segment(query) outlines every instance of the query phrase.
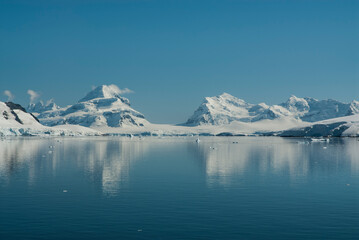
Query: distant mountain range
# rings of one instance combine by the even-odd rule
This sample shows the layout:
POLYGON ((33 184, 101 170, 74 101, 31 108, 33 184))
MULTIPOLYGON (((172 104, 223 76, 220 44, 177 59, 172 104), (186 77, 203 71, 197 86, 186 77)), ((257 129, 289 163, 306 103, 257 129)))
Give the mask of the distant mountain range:
POLYGON ((10 102, 0 102, 0 136, 16 136, 20 135, 25 136, 46 135, 57 136, 69 136, 100 135, 101 133, 95 130, 76 125, 62 125, 54 127, 49 127, 42 125, 36 117, 32 113, 28 113, 21 105, 10 102))
POLYGON ((121 96, 121 90, 115 85, 103 85, 94 89, 76 103, 65 107, 59 107, 52 100, 46 103, 38 102, 27 107, 27 111, 19 105, 10 102, 4 103, 0 101, 0 135, 39 135, 43 134, 58 135, 94 135, 103 133, 112 134, 179 135, 190 135, 194 134, 227 136, 234 135, 254 135, 303 136, 359 136, 359 102, 344 103, 334 100, 319 100, 312 98, 299 98, 292 95, 286 102, 276 105, 268 105, 264 103, 252 104, 226 93, 213 97, 206 97, 202 103, 186 123, 179 125, 152 124, 145 119, 144 115, 132 108, 128 99, 121 96))
POLYGON ((61 108, 55 104, 53 100, 49 100, 45 105, 42 101, 37 102, 36 104, 34 103, 30 103, 26 110, 38 116, 40 112, 41 113, 47 111, 55 111, 61 108))
POLYGON ((319 100, 312 98, 300 98, 292 96, 284 103, 270 106, 264 103, 256 104, 251 104, 246 102, 227 93, 226 93, 213 97, 206 97, 200 106, 188 120, 185 124, 190 126, 207 125, 219 125, 228 124, 234 121, 245 122, 255 122, 267 119, 271 120, 284 118, 300 120, 306 122, 314 122, 334 118, 353 115, 359 113, 359 101, 353 101, 350 103, 343 103, 332 99, 326 100, 319 100))

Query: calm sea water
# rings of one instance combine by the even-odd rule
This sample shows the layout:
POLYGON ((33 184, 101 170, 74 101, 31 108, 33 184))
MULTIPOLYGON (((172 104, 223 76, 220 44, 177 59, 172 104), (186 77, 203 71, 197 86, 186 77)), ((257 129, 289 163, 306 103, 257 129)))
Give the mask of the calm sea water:
POLYGON ((238 138, 214 137, 202 138, 199 144, 191 138, 99 138, 17 138, 0 141, 0 240, 13 239, 359 239, 359 141, 355 139, 335 139, 328 143, 307 143, 304 139, 245 137, 238 138))

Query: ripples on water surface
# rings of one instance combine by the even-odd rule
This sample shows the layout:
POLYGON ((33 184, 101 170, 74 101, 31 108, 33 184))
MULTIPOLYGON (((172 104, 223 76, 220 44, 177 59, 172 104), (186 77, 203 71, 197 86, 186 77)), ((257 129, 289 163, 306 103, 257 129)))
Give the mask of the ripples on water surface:
POLYGON ((215 137, 202 138, 198 145, 193 138, 153 138, 135 139, 109 137, 105 138, 16 138, 0 141, 0 239, 359 239, 359 141, 355 139, 335 139, 328 143, 317 143, 305 144, 305 139, 262 138, 258 137, 227 138, 215 137))

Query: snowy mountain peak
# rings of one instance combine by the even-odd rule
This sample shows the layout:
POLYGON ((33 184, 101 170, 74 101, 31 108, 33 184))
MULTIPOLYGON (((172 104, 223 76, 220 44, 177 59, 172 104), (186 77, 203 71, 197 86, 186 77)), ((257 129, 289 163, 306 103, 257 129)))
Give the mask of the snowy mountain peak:
POLYGON ((298 121, 313 122, 334 118, 351 115, 359 113, 359 101, 354 101, 349 104, 330 99, 326 100, 319 100, 312 98, 300 98, 293 95, 285 102, 277 105, 268 106, 264 103, 256 104, 251 104, 226 93, 213 97, 207 97, 201 105, 188 120, 185 124, 193 126, 206 124, 207 125, 215 125, 228 124, 234 121, 243 122, 255 122, 263 120, 285 119, 298 121))
POLYGON ((94 89, 78 102, 65 108, 44 112, 38 116, 40 120, 44 125, 51 126, 67 124, 72 124, 95 128, 118 127, 144 126, 149 123, 142 114, 130 107, 130 103, 128 99, 120 96, 123 91, 115 85, 103 85, 94 89))
POLYGON ((235 97, 232 95, 224 92, 224 93, 214 97, 210 97, 204 98, 210 103, 211 103, 215 102, 222 105, 233 105, 241 107, 249 105, 245 102, 245 101, 236 97, 235 97))
POLYGON ((350 104, 349 109, 347 115, 350 115, 359 114, 359 101, 353 100, 350 104))
POLYGON ((244 118, 248 118, 249 116, 248 108, 252 107, 253 105, 247 103, 243 100, 235 97, 227 93, 223 93, 217 96, 211 97, 206 97, 201 105, 195 112, 192 117, 190 117, 186 123, 186 125, 191 125, 212 124, 216 125, 227 124, 232 121, 236 121, 244 118))
POLYGON ((216 97, 225 99, 236 98, 232 95, 228 93, 224 92, 216 97))
POLYGON ((130 103, 129 102, 126 98, 121 97, 120 95, 122 92, 120 88, 113 84, 109 85, 102 85, 97 87, 90 92, 83 98, 80 100, 78 101, 80 102, 84 102, 100 98, 116 98, 123 99, 126 104, 126 102, 130 103))
POLYGON ((318 102, 319 100, 315 98, 309 97, 304 97, 304 98, 308 103, 311 102, 318 102))
POLYGON ((27 111, 33 113, 41 113, 47 111, 53 111, 61 108, 57 105, 56 104, 53 99, 48 100, 45 105, 43 102, 44 101, 40 101, 35 104, 36 103, 30 103, 27 108, 27 111))
POLYGON ((31 114, 26 112, 26 111, 21 105, 13 103, 14 102, 0 102, 0 127, 11 126, 36 125, 34 126, 40 125, 37 118, 31 114))
POLYGON ((32 113, 28 113, 21 105, 11 102, 0 102, 0 137, 7 136, 67 136, 100 135, 100 133, 91 129, 83 127, 77 126, 68 125, 59 127, 52 128, 48 127, 42 125, 39 121, 32 113))
POLYGON ((291 103, 300 102, 306 101, 305 98, 301 98, 294 96, 296 95, 291 95, 289 99, 286 101, 291 103))
POLYGON ((287 102, 283 104, 281 104, 285 107, 290 111, 300 112, 304 112, 309 110, 309 105, 305 98, 299 98, 293 95, 287 100, 287 102))

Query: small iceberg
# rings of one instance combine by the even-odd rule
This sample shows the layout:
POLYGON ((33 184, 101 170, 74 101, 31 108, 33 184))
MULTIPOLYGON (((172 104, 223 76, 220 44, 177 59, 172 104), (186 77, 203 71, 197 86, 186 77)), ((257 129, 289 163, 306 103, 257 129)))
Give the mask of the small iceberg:
POLYGON ((311 141, 314 142, 329 142, 330 141, 329 138, 311 138, 311 141))

